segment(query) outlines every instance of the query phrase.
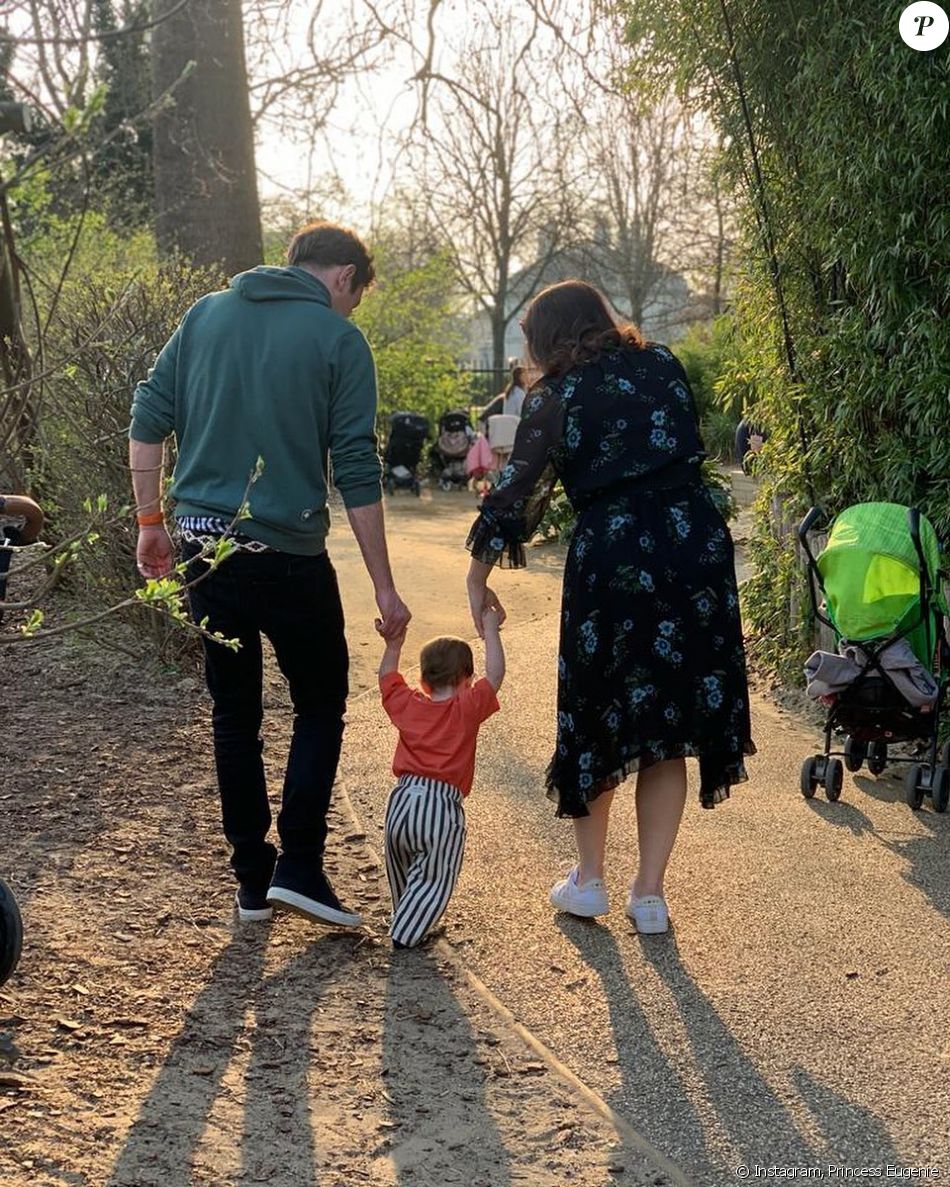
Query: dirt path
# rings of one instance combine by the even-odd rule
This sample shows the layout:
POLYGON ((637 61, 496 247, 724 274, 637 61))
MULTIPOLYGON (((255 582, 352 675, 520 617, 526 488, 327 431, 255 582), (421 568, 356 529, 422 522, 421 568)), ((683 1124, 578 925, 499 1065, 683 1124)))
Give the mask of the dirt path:
MULTIPOLYGON (((950 1088, 944 987, 950 982, 950 815, 908 809, 898 777, 847 776, 840 803, 801 797, 799 765, 819 744, 819 731, 759 696, 752 697, 753 732, 760 752, 748 762, 750 781, 712 813, 697 808, 695 764, 689 764, 691 792, 667 887, 674 929, 665 937, 637 937, 621 910, 628 878, 635 868, 636 831, 630 786, 617 793, 608 845, 607 887, 614 910, 596 923, 554 915, 546 898, 551 881, 575 859, 570 826, 557 820, 540 790, 552 745, 558 618, 537 611, 527 585, 516 593, 506 572, 496 582, 513 618, 504 635, 509 660, 501 713, 487 724, 480 746, 475 788, 466 808, 470 836, 460 886, 447 915, 448 937, 472 970, 570 1067, 702 1187, 735 1187, 737 1166, 808 1168, 829 1180, 865 1175, 889 1183, 950 1174, 950 1088)), ((369 834, 380 836, 391 730, 370 697, 353 702, 343 775, 369 834)))
MULTIPOLYGON (((196 672, 143 675, 66 642, 48 650, 17 648, 3 653, 4 727, 0 737, 0 862, 23 907, 27 940, 19 972, 0 992, 0 1031, 12 1034, 21 1058, 0 1066, 0 1182, 6 1187, 179 1187, 268 1183, 281 1187, 328 1187, 465 1184, 469 1187, 662 1184, 670 1182, 640 1150, 624 1143, 502 1023, 438 950, 393 954, 383 938, 387 894, 372 852, 379 844, 356 830, 341 796, 331 832, 330 876, 369 919, 363 933, 338 933, 283 916, 273 926, 235 927, 230 906, 233 888, 219 831, 208 734, 208 710, 196 672)), ((415 640, 443 630, 467 634, 458 500, 395 500, 391 509, 393 548, 401 584, 417 584, 415 640)), ((372 633, 373 605, 352 541, 338 528, 332 549, 345 592, 353 654, 353 694, 372 687, 379 647, 372 633)), ((508 592, 518 589, 519 621, 556 609, 560 556, 554 549, 538 551, 528 575, 509 575, 508 592)), ((287 740, 284 690, 272 676, 267 694, 266 761, 275 787, 287 740)))

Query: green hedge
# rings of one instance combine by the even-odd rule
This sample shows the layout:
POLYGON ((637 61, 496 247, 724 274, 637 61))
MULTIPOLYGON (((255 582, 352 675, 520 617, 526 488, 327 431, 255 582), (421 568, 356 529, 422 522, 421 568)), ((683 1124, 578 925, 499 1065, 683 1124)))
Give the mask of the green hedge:
POLYGON ((725 365, 721 390, 741 395, 771 434, 758 469, 767 482, 752 554, 760 574, 749 582, 745 616, 770 667, 784 666, 810 642, 788 610, 799 602, 792 539, 775 532, 764 513, 775 494, 791 522, 815 499, 833 514, 852 502, 882 500, 919 504, 945 539, 950 535, 950 452, 946 440, 950 407, 950 207, 946 200, 950 59, 946 49, 917 54, 897 34, 902 4, 851 0, 801 2, 641 0, 630 6, 631 78, 659 92, 674 86, 688 102, 705 110, 728 144, 722 166, 740 194, 744 224, 734 309, 737 337, 725 365))

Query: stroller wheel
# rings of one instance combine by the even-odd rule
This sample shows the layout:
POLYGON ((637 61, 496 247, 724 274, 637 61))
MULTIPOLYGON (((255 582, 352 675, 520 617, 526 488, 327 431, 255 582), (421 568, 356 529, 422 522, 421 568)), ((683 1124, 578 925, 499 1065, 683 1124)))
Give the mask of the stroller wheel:
POLYGON ((921 784, 922 766, 914 764, 909 768, 904 780, 905 800, 914 811, 921 807, 924 796, 924 789, 921 784))
POLYGON ((845 739, 844 754, 844 766, 850 772, 856 772, 860 770, 867 756, 867 742, 857 742, 849 736, 845 739))
POLYGON ((812 757, 804 760, 801 770, 801 792, 805 798, 810 799, 814 797, 818 782, 815 772, 816 758, 812 757))
POLYGON ((843 767, 841 761, 835 758, 828 758, 823 781, 828 801, 835 802, 840 798, 843 782, 843 767))
POLYGON ((16 901, 8 886, 0 878, 0 985, 4 984, 12 974, 19 960, 22 944, 22 921, 16 901))
POLYGON ((950 802, 950 769, 946 766, 940 766, 934 771, 932 779, 931 797, 934 810, 939 813, 945 812, 950 802))
POLYGON ((886 742, 880 741, 876 741, 869 743, 867 763, 869 772, 874 775, 879 775, 885 770, 887 763, 887 746, 886 742))
POLYGON ((440 478, 439 483, 439 488, 443 491, 447 492, 452 490, 453 485, 450 479, 444 478, 440 478))

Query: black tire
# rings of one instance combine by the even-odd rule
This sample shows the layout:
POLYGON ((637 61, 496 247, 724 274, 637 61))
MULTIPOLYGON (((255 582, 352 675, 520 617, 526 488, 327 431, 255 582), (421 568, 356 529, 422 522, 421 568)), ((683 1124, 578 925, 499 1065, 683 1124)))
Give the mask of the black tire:
POLYGON ((817 785, 817 780, 814 774, 814 758, 809 758, 803 761, 801 772, 801 792, 805 798, 810 799, 814 797, 817 785))
POLYGON ((875 741, 870 743, 868 750, 867 764, 869 772, 873 775, 879 775, 886 769, 887 763, 887 744, 882 741, 875 741))
POLYGON ((946 811, 950 800, 950 769, 945 766, 940 766, 934 771, 931 793, 932 804, 935 812, 942 813, 946 811))
POLYGON ((923 767, 915 764, 908 769, 904 779, 905 800, 913 810, 917 810, 921 807, 924 796, 924 790, 920 784, 923 767))
POLYGON ((844 766, 848 771, 853 773, 860 770, 867 756, 868 747, 866 742, 856 742, 850 736, 845 739, 844 754, 844 766))
POLYGON ((942 767, 950 768, 950 740, 943 745, 940 754, 940 763, 942 767))
POLYGON ((843 782, 843 764, 838 758, 829 758, 826 767, 823 782, 827 798, 831 802, 835 802, 840 798, 843 782))
POLYGON ((19 961, 22 945, 22 921, 16 901, 8 886, 0 878, 0 985, 4 984, 13 973, 19 961))

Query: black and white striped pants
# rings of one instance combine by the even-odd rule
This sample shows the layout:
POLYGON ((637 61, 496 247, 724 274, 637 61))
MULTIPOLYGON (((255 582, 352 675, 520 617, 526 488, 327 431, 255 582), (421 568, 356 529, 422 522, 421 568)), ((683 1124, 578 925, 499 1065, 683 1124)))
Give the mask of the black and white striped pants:
POLYGON ((465 819, 461 791, 453 785, 420 776, 403 775, 390 795, 386 811, 385 846, 386 866, 394 908, 390 934, 393 940, 407 947, 417 946, 445 911, 461 870, 466 834, 465 819))

